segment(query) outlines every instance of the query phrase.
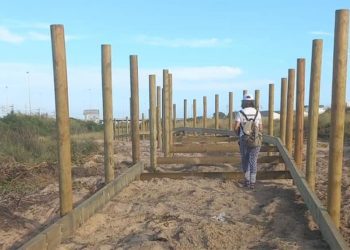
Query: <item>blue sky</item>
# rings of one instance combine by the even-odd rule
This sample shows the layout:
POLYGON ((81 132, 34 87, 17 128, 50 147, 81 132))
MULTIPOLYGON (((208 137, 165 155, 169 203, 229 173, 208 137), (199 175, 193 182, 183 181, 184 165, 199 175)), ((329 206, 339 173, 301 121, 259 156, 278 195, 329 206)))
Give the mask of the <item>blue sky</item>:
MULTIPOLYGON (((39 109, 50 114, 54 113, 54 92, 50 35, 49 24, 61 24, 65 25, 68 74, 70 115, 81 119, 84 108, 98 108, 102 110, 100 61, 101 44, 112 44, 114 116, 125 117, 129 112, 128 101, 130 93, 129 66, 129 54, 137 54, 139 62, 140 102, 140 112, 148 113, 148 74, 157 74, 157 84, 162 85, 161 69, 166 68, 173 72, 174 100, 177 105, 178 116, 182 116, 184 98, 188 99, 191 104, 193 97, 197 99, 197 114, 202 115, 202 96, 206 95, 208 99, 208 114, 214 113, 214 94, 220 94, 220 111, 228 112, 228 91, 234 91, 234 107, 238 109, 243 89, 247 89, 253 94, 255 89, 261 89, 262 109, 267 109, 268 83, 275 83, 275 107, 279 110, 280 78, 287 76, 288 68, 296 68, 296 60, 300 57, 306 58, 306 105, 308 101, 308 93, 312 39, 320 38, 324 40, 321 92, 321 104, 330 105, 331 97, 332 62, 334 19, 336 9, 350 8, 349 0, 331 1, 327 0, 313 1, 228 1, 200 0, 186 1, 102 1, 64 0, 57 2, 33 0, 29 1, 7 1, 1 4, 2 13, 0 20, 0 107, 14 105, 15 110, 29 111, 29 95, 31 100, 31 109, 35 111, 39 109)), ((350 90, 348 86, 346 96, 350 100, 350 90)), ((191 105, 188 114, 192 114, 191 105)))

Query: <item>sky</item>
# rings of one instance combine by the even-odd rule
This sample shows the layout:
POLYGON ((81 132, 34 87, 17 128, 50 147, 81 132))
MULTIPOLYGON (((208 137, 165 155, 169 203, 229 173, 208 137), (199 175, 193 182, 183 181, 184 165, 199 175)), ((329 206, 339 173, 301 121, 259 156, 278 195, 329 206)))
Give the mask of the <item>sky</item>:
MULTIPOLYGON (((214 113, 215 93, 220 95, 220 111, 228 113, 228 92, 234 92, 234 109, 238 111, 244 88, 254 95, 254 89, 261 89, 261 109, 266 110, 268 106, 268 83, 275 83, 275 109, 279 111, 281 77, 287 77, 288 68, 296 68, 297 58, 306 58, 306 83, 305 104, 308 105, 312 39, 324 39, 320 104, 330 106, 332 80, 333 40, 335 9, 350 9, 350 0, 288 0, 284 1, 270 0, 263 1, 201 0, 184 1, 178 0, 123 1, 109 0, 71 0, 49 1, 31 0, 29 1, 4 1, 1 6, 0 29, 0 116, 12 105, 16 111, 27 112, 43 112, 54 115, 55 108, 50 31, 50 24, 63 24, 65 28, 70 117, 83 118, 83 109, 99 109, 102 117, 101 50, 101 44, 110 44, 112 48, 113 86, 113 111, 116 118, 128 117, 130 89, 129 55, 138 55, 140 100, 140 113, 148 114, 148 74, 157 74, 157 85, 162 85, 162 69, 168 69, 173 75, 173 102, 177 104, 177 116, 183 117, 183 100, 188 99, 188 115, 192 115, 192 100, 197 98, 197 114, 202 115, 202 96, 208 96, 208 116, 214 113)), ((350 101, 350 86, 346 91, 346 98, 350 101)))

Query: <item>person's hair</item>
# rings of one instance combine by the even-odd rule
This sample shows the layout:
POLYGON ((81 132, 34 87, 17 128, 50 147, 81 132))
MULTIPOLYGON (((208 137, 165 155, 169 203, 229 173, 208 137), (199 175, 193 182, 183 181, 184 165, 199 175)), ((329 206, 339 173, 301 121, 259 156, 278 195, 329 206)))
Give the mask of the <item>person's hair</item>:
POLYGON ((253 100, 242 100, 242 102, 241 107, 244 108, 251 107, 255 108, 255 101, 253 100))

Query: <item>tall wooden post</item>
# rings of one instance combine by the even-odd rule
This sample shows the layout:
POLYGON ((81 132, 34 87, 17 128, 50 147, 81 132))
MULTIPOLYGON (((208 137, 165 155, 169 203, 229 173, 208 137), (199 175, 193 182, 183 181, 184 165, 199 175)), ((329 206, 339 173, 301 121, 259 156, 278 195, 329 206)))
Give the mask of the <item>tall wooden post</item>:
POLYGON ((169 104, 170 106, 169 93, 169 83, 168 70, 164 69, 163 72, 163 90, 164 102, 163 106, 164 112, 164 132, 163 136, 164 140, 163 144, 164 150, 164 155, 165 157, 169 156, 170 148, 170 140, 169 136, 170 124, 169 104))
POLYGON ((138 74, 138 60, 137 55, 131 55, 130 58, 130 66, 131 100, 131 119, 132 141, 132 155, 133 163, 135 164, 140 161, 140 143, 139 120, 139 97, 138 74))
POLYGON ((281 92, 280 111, 280 137, 281 141, 285 144, 286 136, 286 127, 287 109, 287 78, 281 78, 281 92))
MULTIPOLYGON (((169 81, 168 79, 169 89, 169 145, 170 147, 173 143, 173 127, 172 118, 173 114, 172 110, 173 106, 173 97, 172 99, 173 91, 172 79, 172 75, 170 72, 168 75, 169 81)), ((169 149, 170 151, 170 148, 169 149)))
POLYGON ((161 120, 161 87, 159 86, 157 86, 157 118, 157 147, 159 150, 162 146, 161 133, 162 129, 161 120))
POLYGON ((219 129, 219 96, 217 93, 215 96, 215 129, 219 129))
POLYGON ((203 96, 203 128, 206 128, 207 126, 207 97, 205 96, 203 96))
POLYGON ((104 156, 105 178, 105 182, 107 183, 111 182, 114 178, 114 161, 113 156, 114 154, 113 139, 112 135, 113 131, 113 112, 112 89, 112 70, 111 49, 110 45, 105 44, 101 46, 102 58, 102 88, 103 110, 103 114, 104 136, 104 156))
POLYGON ((255 105, 256 109, 260 110, 260 90, 255 90, 255 105))
POLYGON ((173 126, 172 126, 174 130, 176 127, 176 104, 173 104, 173 126))
POLYGON ((288 85, 287 104, 287 108, 286 129, 286 147, 290 154, 292 153, 293 137, 294 117, 294 102, 295 82, 295 69, 289 69, 288 72, 288 85))
POLYGON ((228 116, 229 120, 228 127, 229 130, 233 130, 233 92, 229 92, 229 112, 228 116))
POLYGON ((345 95, 346 91, 347 69, 349 26, 349 10, 337 10, 336 13, 335 24, 334 41, 333 64, 332 94, 331 115, 331 126, 330 139, 329 158, 328 181, 327 209, 335 225, 339 228, 340 222, 341 189, 342 166, 343 156, 344 129, 345 109, 345 95))
MULTIPOLYGON (((166 114, 165 109, 165 98, 164 83, 165 85, 164 81, 165 81, 163 78, 162 96, 162 151, 164 154, 165 150, 165 112, 166 114)), ((163 71, 163 77, 164 79, 164 69, 163 71)))
POLYGON ((69 116, 67 76, 66 55, 65 46, 64 29, 63 25, 51 25, 51 41, 52 45, 53 67, 54 76, 55 94, 56 120, 57 130, 57 143, 58 153, 59 175, 59 184, 60 206, 60 215, 63 216, 70 212, 73 207, 72 184, 71 159, 70 128, 69 116))
POLYGON ((196 99, 194 99, 193 102, 193 128, 196 128, 197 119, 196 106, 196 99))
POLYGON ((184 99, 184 127, 187 127, 187 99, 184 99))
POLYGON ((313 40, 312 51, 311 73, 310 82, 309 102, 308 119, 308 132, 306 160, 306 179, 311 190, 315 191, 316 175, 316 167, 317 145, 318 119, 319 113, 319 106, 320 88, 321 74, 322 58, 323 40, 319 39, 313 40))
POLYGON ((156 167, 156 156, 157 158, 156 141, 157 132, 156 128, 157 124, 156 115, 156 76, 154 75, 149 75, 149 96, 150 116, 149 115, 150 127, 150 166, 153 171, 155 171, 156 167))
POLYGON ((295 162, 298 168, 301 169, 302 167, 302 160, 303 142, 304 112, 305 78, 305 59, 303 58, 298 58, 297 61, 297 79, 296 102, 296 116, 295 135, 294 156, 295 162))
POLYGON ((273 136, 274 132, 273 133, 274 125, 274 91, 274 84, 269 84, 269 108, 268 125, 268 134, 272 136, 273 136))

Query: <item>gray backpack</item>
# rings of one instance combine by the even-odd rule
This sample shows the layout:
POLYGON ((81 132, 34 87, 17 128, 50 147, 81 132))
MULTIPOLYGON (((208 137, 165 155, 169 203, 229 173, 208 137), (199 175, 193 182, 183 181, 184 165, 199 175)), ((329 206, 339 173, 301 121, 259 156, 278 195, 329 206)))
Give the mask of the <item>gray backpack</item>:
POLYGON ((249 119, 245 113, 241 110, 240 113, 245 117, 246 121, 243 125, 242 121, 240 124, 240 127, 243 133, 242 138, 245 142, 248 147, 260 147, 262 144, 262 134, 259 130, 258 124, 257 126, 255 122, 258 114, 258 109, 253 119, 249 119))

